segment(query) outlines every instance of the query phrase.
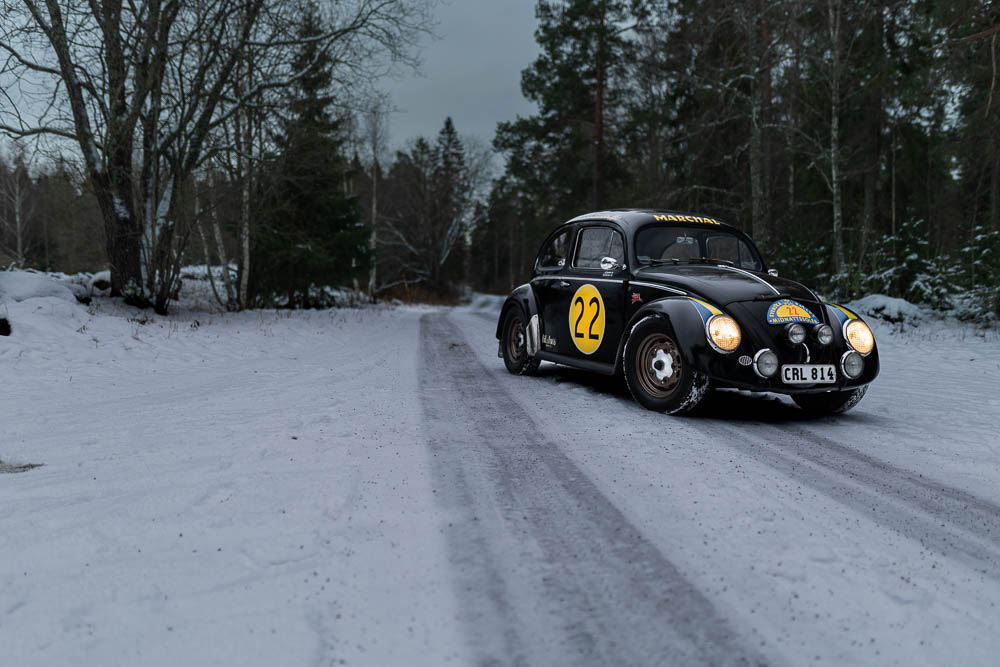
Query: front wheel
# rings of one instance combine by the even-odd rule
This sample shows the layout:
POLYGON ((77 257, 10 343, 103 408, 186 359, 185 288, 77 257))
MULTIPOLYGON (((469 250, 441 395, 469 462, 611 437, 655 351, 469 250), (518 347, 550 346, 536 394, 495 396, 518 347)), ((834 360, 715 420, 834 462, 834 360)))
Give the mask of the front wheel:
POLYGON ((860 388, 852 390, 814 394, 804 394, 792 395, 793 401, 806 412, 815 415, 826 415, 844 413, 857 405, 867 392, 868 384, 860 388))
POLYGON ((666 323, 656 317, 649 317, 640 321, 633 329, 625 346, 623 362, 624 376, 631 393, 637 402, 648 409, 669 414, 682 414, 695 408, 707 392, 709 384, 708 376, 684 363, 679 347, 666 323))
POLYGON ((506 368, 510 373, 518 375, 533 375, 540 365, 540 360, 528 356, 526 347, 527 337, 524 318, 519 307, 511 307, 505 314, 501 331, 501 351, 506 368))

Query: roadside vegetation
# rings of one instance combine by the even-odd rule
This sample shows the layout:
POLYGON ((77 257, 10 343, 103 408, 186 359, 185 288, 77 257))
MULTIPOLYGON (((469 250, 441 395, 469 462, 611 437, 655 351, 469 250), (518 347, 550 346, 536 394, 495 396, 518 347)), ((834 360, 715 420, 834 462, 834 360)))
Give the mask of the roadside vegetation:
POLYGON ((325 306, 327 289, 351 289, 367 299, 450 300, 468 290, 502 293, 528 278, 535 248, 554 225, 585 211, 619 207, 648 207, 709 213, 750 232, 774 267, 843 301, 878 292, 986 324, 1000 314, 1000 9, 974 0, 940 3, 918 0, 783 0, 734 4, 715 0, 541 0, 536 7, 539 56, 522 74, 522 91, 538 112, 500 123, 490 145, 443 118, 438 136, 409 138, 392 152, 386 127, 393 103, 378 91, 379 78, 417 66, 419 38, 431 29, 431 0, 338 3, 247 0, 235 12, 228 2, 169 4, 156 15, 130 15, 136 8, 84 3, 57 22, 40 4, 28 0, 7 10, 0 46, 8 55, 0 75, 17 82, 0 112, 0 265, 70 272, 109 268, 111 292, 164 312, 175 297, 182 265, 212 264, 213 294, 222 309, 325 306), (97 37, 112 21, 132 40, 103 51, 97 37), (193 60, 184 72, 171 66, 180 47, 193 60), (158 29, 170 39, 149 41, 158 29), (58 27, 74 39, 60 42, 58 27))

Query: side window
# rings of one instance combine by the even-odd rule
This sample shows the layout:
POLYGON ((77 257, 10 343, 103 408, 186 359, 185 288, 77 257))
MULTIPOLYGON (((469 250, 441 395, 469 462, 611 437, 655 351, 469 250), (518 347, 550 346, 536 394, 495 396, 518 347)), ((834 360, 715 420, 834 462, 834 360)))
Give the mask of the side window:
POLYGON ((573 264, 574 268, 595 269, 600 269, 602 257, 613 257, 619 264, 624 265, 625 261, 622 237, 617 231, 606 227, 589 227, 581 231, 577 245, 577 250, 573 264))
POLYGON ((539 269, 556 269, 561 268, 565 265, 568 252, 568 244, 571 230, 568 229, 552 238, 545 247, 539 257, 538 266, 539 269))
POLYGON ((739 266, 739 240, 735 237, 730 235, 710 237, 706 239, 707 255, 708 259, 714 259, 728 261, 739 266))
POLYGON ((740 265, 742 268, 760 271, 762 267, 759 261, 755 257, 747 245, 741 241, 739 245, 740 249, 740 265))
POLYGON ((747 269, 760 270, 761 267, 744 241, 733 235, 707 237, 706 239, 707 255, 710 259, 718 259, 731 262, 737 266, 747 269))

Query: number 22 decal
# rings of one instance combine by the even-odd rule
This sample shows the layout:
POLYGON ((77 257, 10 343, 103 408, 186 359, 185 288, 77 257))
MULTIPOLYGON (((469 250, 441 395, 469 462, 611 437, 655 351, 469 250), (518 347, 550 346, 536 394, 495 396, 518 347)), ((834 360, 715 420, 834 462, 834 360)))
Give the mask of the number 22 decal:
MULTIPOLYGON (((599 340, 601 336, 593 334, 593 327, 600 314, 600 300, 595 297, 590 299, 590 305, 594 310, 594 315, 590 323, 587 336, 589 339, 599 340)), ((580 308, 580 315, 577 319, 574 329, 574 337, 583 339, 584 335, 578 328, 581 320, 586 309, 582 297, 577 297, 573 305, 579 304, 580 308)))
POLYGON ((602 298, 596 287, 590 284, 584 284, 574 294, 570 303, 569 322, 573 343, 579 351, 587 355, 594 353, 599 347, 603 338, 605 326, 605 310, 602 298))

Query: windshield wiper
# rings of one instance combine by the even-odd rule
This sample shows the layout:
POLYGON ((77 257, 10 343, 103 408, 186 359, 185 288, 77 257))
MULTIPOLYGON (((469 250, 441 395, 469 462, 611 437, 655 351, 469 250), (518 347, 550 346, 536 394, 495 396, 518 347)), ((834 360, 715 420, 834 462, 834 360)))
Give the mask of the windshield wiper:
POLYGON ((736 267, 737 265, 734 261, 718 258, 698 257, 700 258, 689 260, 695 263, 695 261, 706 264, 713 263, 722 263, 731 266, 736 267))
POLYGON ((686 258, 682 259, 674 258, 651 259, 645 264, 649 266, 654 266, 672 263, 672 264, 687 263, 695 263, 710 264, 721 263, 735 267, 738 265, 734 262, 729 260, 716 258, 699 257, 697 258, 686 258))

